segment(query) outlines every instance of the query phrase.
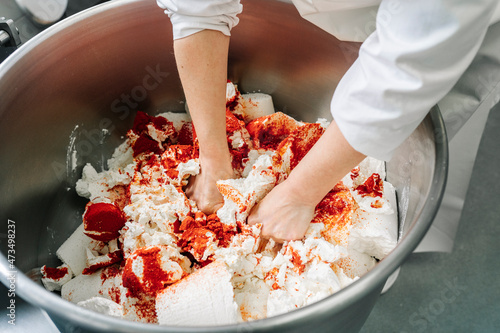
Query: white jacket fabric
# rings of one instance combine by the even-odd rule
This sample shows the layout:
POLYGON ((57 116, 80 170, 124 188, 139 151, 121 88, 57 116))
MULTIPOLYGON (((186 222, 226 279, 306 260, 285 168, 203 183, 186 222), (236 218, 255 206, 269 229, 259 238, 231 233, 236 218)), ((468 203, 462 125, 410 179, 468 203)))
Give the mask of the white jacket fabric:
POLYGON ((237 16, 243 10, 239 0, 157 0, 157 4, 164 9, 172 22, 174 39, 183 38, 205 29, 216 30, 220 31, 229 37, 232 28, 239 23, 237 16))
MULTIPOLYGON (((292 0, 303 17, 342 40, 363 41, 358 58, 344 76, 336 89, 331 102, 331 112, 338 126, 348 141, 357 151, 382 160, 389 160, 395 150, 415 129, 433 106, 446 95, 471 63, 479 48, 489 25, 497 19, 498 0, 417 0, 292 0)), ((243 10, 239 0, 157 0, 159 6, 165 9, 173 24, 174 39, 183 38, 204 29, 218 30, 227 35, 238 22, 237 15, 243 10)))

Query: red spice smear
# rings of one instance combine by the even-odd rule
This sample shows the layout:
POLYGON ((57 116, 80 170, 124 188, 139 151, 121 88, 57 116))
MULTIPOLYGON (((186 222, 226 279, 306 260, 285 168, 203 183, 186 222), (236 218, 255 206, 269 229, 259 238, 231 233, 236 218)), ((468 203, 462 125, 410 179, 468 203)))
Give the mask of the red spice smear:
POLYGON ((157 167, 159 162, 160 162, 160 157, 157 155, 150 155, 147 159, 143 159, 139 161, 141 162, 137 164, 136 171, 140 171, 140 169, 145 168, 152 168, 157 167))
POLYGON ((206 214, 200 211, 198 212, 196 212, 194 218, 196 221, 202 225, 206 225, 207 221, 207 217, 206 214))
POLYGON ((180 230, 181 222, 178 220, 176 220, 173 224, 173 229, 174 233, 179 233, 182 231, 180 230))
POLYGON ((136 157, 141 154, 146 152, 150 153, 151 152, 157 154, 161 154, 163 150, 160 146, 158 142, 154 140, 147 134, 143 133, 139 137, 135 142, 133 145, 133 156, 136 157))
POLYGON ((161 164, 160 156, 156 155, 150 155, 148 159, 144 160, 139 160, 136 167, 136 173, 134 174, 133 183, 143 185, 148 186, 155 181, 159 183, 165 183, 165 177, 162 177, 164 171, 160 168, 161 164), (160 175, 155 178, 152 175, 160 175))
POLYGON ((122 271, 118 265, 112 265, 102 270, 100 275, 102 283, 111 278, 113 278, 120 274, 121 274, 122 271))
POLYGON ((195 135, 193 125, 190 121, 189 123, 184 123, 179 131, 178 135, 178 139, 177 143, 181 145, 193 145, 195 137, 195 135))
POLYGON ((239 309, 239 311, 244 322, 245 321, 249 321, 247 320, 252 319, 252 313, 251 309, 249 310, 246 309, 245 304, 242 304, 239 309))
POLYGON ((191 159, 192 159, 193 147, 189 145, 172 145, 162 154, 162 162, 165 168, 173 168, 177 167, 180 162, 184 163, 191 159))
POLYGON ((248 208, 248 204, 246 199, 240 191, 233 186, 228 184, 221 183, 216 185, 218 189, 222 196, 226 198, 228 198, 236 204, 239 209, 239 213, 241 213, 247 209, 248 208))
POLYGON ((212 214, 204 219, 203 217, 204 213, 199 212, 195 218, 189 216, 185 218, 179 228, 179 230, 183 232, 177 244, 184 252, 188 252, 192 254, 196 262, 203 264, 207 264, 206 262, 202 263, 198 260, 204 256, 203 255, 208 245, 209 239, 214 238, 217 242, 217 246, 227 247, 238 230, 233 226, 222 223, 216 214, 212 214))
POLYGON ((161 130, 165 130, 173 124, 165 118, 161 116, 151 116, 142 111, 138 111, 135 117, 133 126, 132 131, 138 135, 139 135, 143 132, 148 130, 147 125, 151 123, 156 129, 161 130))
POLYGON ((224 247, 228 247, 233 237, 237 232, 236 228, 232 225, 229 225, 221 222, 217 215, 218 214, 212 214, 208 216, 206 228, 210 230, 215 234, 218 241, 218 245, 224 247))
POLYGON ((333 240, 341 245, 347 245, 348 228, 352 220, 352 213, 355 207, 355 201, 348 189, 343 189, 344 186, 337 187, 330 191, 316 207, 315 214, 312 223, 324 223, 325 229, 321 234, 329 241, 333 240))
POLYGON ((183 250, 181 251, 190 252, 194 256, 197 261, 202 258, 205 251, 208 246, 209 238, 215 238, 214 233, 208 229, 202 227, 200 228, 195 228, 187 230, 183 232, 181 237, 176 244, 183 250))
POLYGON ((178 176, 178 171, 176 170, 177 166, 181 163, 185 163, 193 158, 193 147, 188 145, 172 145, 162 154, 161 161, 162 164, 166 170, 167 176, 175 180, 178 176))
POLYGON ((186 216, 180 225, 179 230, 181 231, 185 231, 190 229, 194 229, 203 227, 207 223, 203 224, 199 223, 200 222, 196 220, 192 217, 190 216, 186 216))
POLYGON ((226 131, 229 135, 246 127, 245 126, 244 122, 240 120, 232 113, 228 110, 226 110, 226 131))
POLYGON ((288 149, 290 149, 292 153, 290 163, 290 169, 293 170, 312 147, 319 139, 324 132, 324 128, 319 124, 305 124, 297 128, 293 133, 280 143, 276 150, 277 154, 273 156, 273 165, 279 168, 283 162, 282 158, 288 149))
POLYGON ((340 272, 340 267, 335 263, 337 262, 333 263, 330 266, 330 267, 334 272, 337 276, 340 272))
POLYGON ((230 151, 232 158, 232 165, 233 169, 242 171, 243 169, 243 160, 248 157, 248 153, 249 149, 247 147, 246 149, 232 150, 230 151))
POLYGON ((380 200, 376 200, 376 201, 371 203, 370 206, 373 208, 382 208, 383 204, 380 200))
POLYGON ((113 287, 108 290, 108 294, 112 301, 113 301, 118 304, 121 304, 121 292, 119 287, 113 287))
POLYGON ((290 164, 292 169, 297 166, 302 159, 319 139, 324 132, 324 128, 319 124, 306 124, 298 128, 297 128, 295 132, 291 134, 289 138, 292 142, 291 149, 293 154, 293 158, 290 164))
POLYGON ((226 110, 226 129, 228 144, 232 158, 232 165, 233 169, 237 170, 241 170, 243 167, 243 159, 247 157, 250 147, 245 143, 240 147, 236 148, 236 149, 232 147, 232 143, 230 138, 235 132, 239 132, 243 134, 247 132, 245 127, 245 123, 228 110, 226 110))
POLYGON ((355 168, 351 170, 351 174, 350 176, 352 180, 353 180, 359 176, 360 169, 358 165, 356 168, 355 166, 355 168))
POLYGON ((279 289, 279 286, 277 282, 276 281, 276 277, 279 272, 279 269, 275 267, 274 267, 267 273, 266 274, 264 278, 265 281, 273 280, 275 281, 272 286, 272 289, 275 290, 279 289))
POLYGON ((255 147, 258 148, 271 149, 276 150, 279 144, 293 132, 297 129, 299 123, 297 121, 281 112, 276 112, 274 114, 257 118, 248 123, 246 127, 253 141, 255 147))
POLYGON ((54 268, 48 267, 44 265, 41 270, 42 273, 44 278, 46 278, 54 280, 58 280, 62 278, 69 273, 67 267, 62 267, 54 268))
POLYGON ((117 207, 121 210, 130 203, 130 197, 129 186, 121 185, 117 185, 115 186, 109 190, 110 194, 110 198, 117 207))
POLYGON ((332 190, 334 192, 349 191, 349 188, 347 186, 346 187, 342 181, 339 181, 334 187, 332 190))
POLYGON ((150 117, 150 121, 156 129, 161 130, 165 130, 168 126, 172 126, 172 123, 170 122, 165 118, 161 116, 158 116, 154 117, 150 117))
POLYGON ((173 279, 173 273, 164 271, 162 268, 161 254, 160 252, 161 248, 156 246, 137 249, 126 261, 125 267, 123 271, 122 279, 124 287, 128 288, 129 293, 134 296, 140 298, 143 293, 154 297, 158 292, 162 290, 168 285, 174 283, 173 279), (143 264, 143 272, 142 281, 137 277, 132 268, 134 260, 138 260, 139 256, 142 260, 143 264))
POLYGON ((85 268, 82 272, 82 274, 87 275, 89 275, 104 267, 106 267, 119 262, 123 259, 123 254, 122 250, 118 250, 107 254, 108 260, 91 265, 90 266, 85 268))
POLYGON ((132 131, 138 135, 140 135, 143 131, 147 131, 147 124, 151 122, 150 118, 151 118, 149 115, 144 112, 140 111, 139 110, 136 114, 133 125, 132 130, 132 131))
POLYGON ((93 239, 105 242, 118 238, 120 229, 125 225, 126 221, 125 216, 120 209, 113 204, 107 203, 96 203, 88 202, 83 218, 84 227, 86 235, 93 239))
POLYGON ((338 216, 343 214, 351 210, 353 203, 352 197, 348 196, 349 192, 346 190, 339 190, 333 189, 324 197, 320 203, 316 206, 315 215, 312 222, 321 222, 322 219, 333 216, 338 216))
POLYGON ((161 144, 155 140, 149 135, 148 126, 151 124, 156 129, 164 132, 167 136, 167 140, 177 137, 177 133, 172 122, 161 116, 152 117, 141 111, 138 111, 134 120, 134 123, 131 131, 139 136, 133 145, 134 157, 135 157, 143 153, 150 153, 161 154, 163 148, 161 144))
POLYGON ((344 273, 350 278, 352 279, 356 277, 355 273, 354 275, 353 269, 356 265, 356 262, 352 259, 348 257, 345 257, 340 259, 335 262, 338 268, 342 268, 344 273))
POLYGON ((300 256, 297 251, 291 250, 292 258, 291 262, 294 265, 293 270, 300 275, 301 274, 305 271, 305 265, 302 261, 300 256))
POLYGON ((240 148, 236 150, 237 149, 231 149, 230 152, 232 159, 232 165, 233 169, 242 171, 243 169, 243 160, 248 157, 248 154, 249 150, 248 146, 244 146, 240 148))
POLYGON ((141 322, 156 324, 158 323, 156 312, 156 302, 155 297, 151 297, 146 295, 141 295, 143 296, 137 298, 127 299, 123 307, 124 316, 127 317, 129 313, 133 313, 139 320, 141 322))
POLYGON ((355 189, 358 193, 364 197, 368 196, 373 197, 382 197, 383 195, 383 181, 378 173, 373 173, 364 183, 356 187, 355 189))
MULTIPOLYGON (((252 236, 253 238, 257 240, 259 237, 259 235, 255 235, 252 228, 245 223, 247 222, 236 221, 236 234, 240 234, 248 236, 252 236)), ((256 260, 259 261, 259 259, 256 260)))

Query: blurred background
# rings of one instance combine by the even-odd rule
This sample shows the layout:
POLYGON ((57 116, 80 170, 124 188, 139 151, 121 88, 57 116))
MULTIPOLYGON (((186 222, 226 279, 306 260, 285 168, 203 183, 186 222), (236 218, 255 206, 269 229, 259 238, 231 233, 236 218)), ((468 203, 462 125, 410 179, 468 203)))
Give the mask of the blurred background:
MULTIPOLYGON (((439 252, 413 253, 402 267, 395 283, 379 300, 363 328, 361 333, 383 332, 499 332, 500 322, 500 285, 498 278, 500 274, 500 193, 500 104, 490 110, 486 128, 482 136, 453 250, 449 253, 439 252)), ((20 46, 55 22, 109 0, 0 0, 0 63, 20 46), (32 2, 48 2, 50 11, 41 12, 32 2)), ((8 302, 7 289, 0 283, 0 332, 23 332, 54 333, 59 332, 44 312, 31 306, 18 298, 16 302, 16 326, 7 324, 8 302)))
MULTIPOLYGON (((13 24, 18 29, 19 42, 22 44, 54 23, 76 13, 110 0, 1 0, 0 3, 0 37, 5 37, 6 27, 12 26, 6 23, 11 19, 13 24), (2 35, 1 30, 5 31, 2 35)), ((0 50, 0 61, 3 61, 11 53, 15 50, 15 44, 11 37, 7 42, 2 38, 0 38, 1 43, 0 50)))

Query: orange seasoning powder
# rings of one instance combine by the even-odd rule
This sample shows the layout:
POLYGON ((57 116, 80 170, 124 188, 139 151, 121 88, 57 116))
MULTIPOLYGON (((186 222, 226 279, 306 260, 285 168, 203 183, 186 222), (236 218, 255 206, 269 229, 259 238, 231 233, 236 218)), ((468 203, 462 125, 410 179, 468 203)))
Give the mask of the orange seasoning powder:
POLYGON ((138 248, 132 256, 127 259, 122 277, 124 287, 128 288, 129 293, 138 298, 144 293, 153 297, 167 286, 173 283, 173 273, 164 271, 162 267, 160 248, 155 246, 155 247, 138 248), (142 273, 142 279, 140 279, 133 270, 134 259, 141 257, 143 266, 142 273))

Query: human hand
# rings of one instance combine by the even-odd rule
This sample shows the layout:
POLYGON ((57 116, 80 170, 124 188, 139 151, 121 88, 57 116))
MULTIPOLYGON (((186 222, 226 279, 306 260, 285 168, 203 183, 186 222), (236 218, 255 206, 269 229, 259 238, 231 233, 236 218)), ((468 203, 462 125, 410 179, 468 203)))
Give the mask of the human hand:
POLYGON ((288 190, 285 183, 282 183, 277 186, 260 202, 252 209, 247 221, 250 226, 258 223, 262 224, 261 236, 265 238, 271 238, 278 243, 282 243, 286 241, 301 239, 305 235, 310 223, 314 216, 315 206, 305 203, 297 192, 288 190))
POLYGON ((215 170, 208 168, 204 169, 202 168, 200 174, 191 178, 186 188, 185 192, 188 198, 195 201, 199 209, 203 212, 208 215, 215 213, 218 209, 222 207, 224 202, 223 197, 216 187, 216 182, 219 180, 234 178, 234 174, 232 169, 225 171, 215 170))

